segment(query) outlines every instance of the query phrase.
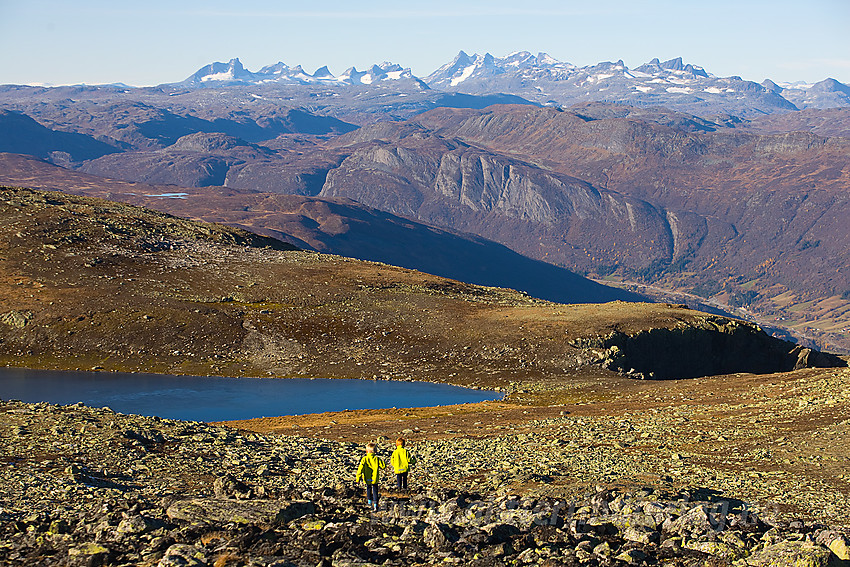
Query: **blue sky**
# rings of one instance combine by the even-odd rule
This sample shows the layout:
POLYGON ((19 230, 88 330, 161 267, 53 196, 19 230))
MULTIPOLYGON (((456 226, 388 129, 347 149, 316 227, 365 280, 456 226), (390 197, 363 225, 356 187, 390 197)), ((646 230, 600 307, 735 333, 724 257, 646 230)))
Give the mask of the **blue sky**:
POLYGON ((133 85, 149 85, 182 80, 207 63, 238 57, 250 71, 278 61, 303 66, 309 73, 326 64, 335 75, 352 65, 360 69, 388 60, 410 67, 421 77, 453 58, 459 50, 503 56, 515 51, 546 52, 558 59, 579 65, 622 59, 631 68, 656 57, 663 60, 679 56, 720 76, 739 75, 746 79, 817 82, 829 76, 850 84, 850 0, 702 0, 670 0, 519 1, 332 1, 184 0, 131 2, 123 0, 0 0, 0 84, 50 84, 122 82, 133 85))

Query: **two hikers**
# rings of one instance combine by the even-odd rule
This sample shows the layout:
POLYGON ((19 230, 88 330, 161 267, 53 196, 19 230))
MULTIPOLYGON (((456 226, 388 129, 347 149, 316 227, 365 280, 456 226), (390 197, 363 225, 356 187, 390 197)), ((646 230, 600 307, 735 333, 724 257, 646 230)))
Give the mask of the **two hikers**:
MULTIPOLYGON (((356 482, 365 482, 368 504, 373 511, 378 511, 380 470, 386 468, 386 462, 376 454, 376 444, 371 442, 366 445, 366 454, 362 457, 356 473, 356 482)), ((405 439, 400 438, 396 440, 396 448, 390 460, 396 475, 396 485, 399 490, 406 490, 408 485, 408 474, 411 466, 415 465, 416 459, 405 447, 405 439)))

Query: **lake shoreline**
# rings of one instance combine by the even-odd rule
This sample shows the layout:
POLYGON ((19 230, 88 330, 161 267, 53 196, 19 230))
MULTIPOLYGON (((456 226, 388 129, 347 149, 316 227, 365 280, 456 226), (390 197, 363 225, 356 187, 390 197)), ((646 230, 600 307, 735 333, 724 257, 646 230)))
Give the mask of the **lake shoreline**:
POLYGON ((354 379, 288 378, 246 378, 203 376, 179 376, 143 373, 133 374, 67 371, 48 371, 16 368, 0 370, 0 397, 68 404, 81 401, 90 406, 107 406, 120 412, 199 421, 214 421, 248 419, 253 417, 365 409, 386 409, 426 404, 436 406, 501 398, 496 392, 470 389, 452 385, 419 381, 389 381, 354 379))

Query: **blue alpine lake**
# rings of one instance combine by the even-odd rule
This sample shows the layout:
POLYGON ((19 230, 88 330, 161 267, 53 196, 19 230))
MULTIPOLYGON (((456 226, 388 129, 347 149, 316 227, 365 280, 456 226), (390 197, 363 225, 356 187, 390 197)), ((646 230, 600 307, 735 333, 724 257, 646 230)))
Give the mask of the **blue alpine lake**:
POLYGON ((498 399, 503 396, 496 392, 421 382, 407 382, 346 379, 295 379, 204 377, 149 374, 34 370, 14 368, 0 368, 0 399, 69 404, 80 402, 93 407, 108 407, 117 412, 195 421, 217 421, 347 410, 434 406, 467 403, 498 399))

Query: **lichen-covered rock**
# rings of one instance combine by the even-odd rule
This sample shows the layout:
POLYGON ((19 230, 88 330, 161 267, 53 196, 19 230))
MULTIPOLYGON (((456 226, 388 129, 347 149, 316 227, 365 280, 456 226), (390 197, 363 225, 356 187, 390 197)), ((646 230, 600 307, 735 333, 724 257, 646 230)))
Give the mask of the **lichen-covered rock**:
POLYGON ((166 510, 169 519, 194 523, 225 523, 248 524, 257 523, 262 524, 285 523, 316 511, 313 503, 306 501, 294 501, 290 502, 270 500, 237 501, 224 499, 192 499, 175 502, 166 510))
POLYGON ((446 548, 452 543, 458 540, 459 536, 454 528, 448 524, 434 523, 427 526, 424 531, 423 536, 425 543, 435 550, 441 550, 446 548))
POLYGON ((71 562, 94 567, 102 566, 107 564, 110 556, 110 550, 106 547, 100 544, 92 542, 89 542, 75 547, 71 547, 68 551, 68 555, 71 562))
POLYGON ((487 542, 491 544, 495 544, 507 542, 513 537, 522 532, 515 526, 510 524, 493 523, 483 526, 482 530, 486 535, 487 542))
POLYGON ((698 505, 689 510, 676 519, 665 523, 664 529, 669 533, 683 535, 689 533, 705 533, 719 529, 720 525, 718 521, 713 515, 713 511, 706 506, 698 505))
POLYGON ((850 562, 850 544, 848 544, 848 539, 842 535, 838 535, 827 544, 832 553, 841 561, 850 562))
POLYGON ((207 565, 207 556, 202 550, 194 546, 183 544, 174 544, 167 549, 163 557, 158 563, 158 567, 201 567, 207 565))
POLYGON ((12 311, 0 314, 0 323, 17 328, 24 328, 33 317, 33 313, 30 311, 22 311, 14 310, 12 311))
POLYGON ((139 515, 132 515, 123 519, 122 519, 117 528, 117 532, 120 534, 135 535, 147 533, 159 527, 159 522, 153 520, 149 518, 139 515))
POLYGON ((722 534, 719 538, 702 541, 687 541, 683 543, 682 547, 703 553, 728 561, 734 561, 746 557, 748 553, 745 543, 736 536, 732 534, 722 534))
POLYGON ((632 514, 622 514, 609 516, 608 521, 618 528, 620 531, 624 531, 628 528, 645 528, 651 530, 658 529, 659 523, 653 515, 641 513, 634 513, 632 514))
POLYGON ((217 498, 251 499, 254 491, 248 486, 236 478, 231 474, 227 474, 223 476, 216 478, 213 484, 214 493, 217 498))
POLYGON ((785 541, 771 545, 747 558, 737 565, 753 567, 828 567, 831 551, 824 546, 808 542, 790 541, 785 541))
POLYGON ((638 549, 633 549, 622 552, 614 557, 616 560, 625 562, 631 564, 639 564, 643 562, 648 557, 647 554, 638 549))
POLYGON ((628 541, 640 543, 645 545, 654 542, 658 540, 658 532, 641 526, 629 526, 621 531, 622 538, 628 541))

